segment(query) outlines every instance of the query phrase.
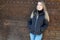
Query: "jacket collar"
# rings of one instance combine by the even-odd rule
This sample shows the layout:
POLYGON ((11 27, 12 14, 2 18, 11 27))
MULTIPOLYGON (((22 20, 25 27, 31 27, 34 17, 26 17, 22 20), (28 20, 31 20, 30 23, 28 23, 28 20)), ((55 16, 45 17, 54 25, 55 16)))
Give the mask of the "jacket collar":
POLYGON ((44 9, 40 11, 39 11, 36 9, 34 9, 33 12, 34 14, 43 15, 44 15, 44 9))
POLYGON ((39 11, 37 10, 38 15, 44 15, 44 10, 39 11))

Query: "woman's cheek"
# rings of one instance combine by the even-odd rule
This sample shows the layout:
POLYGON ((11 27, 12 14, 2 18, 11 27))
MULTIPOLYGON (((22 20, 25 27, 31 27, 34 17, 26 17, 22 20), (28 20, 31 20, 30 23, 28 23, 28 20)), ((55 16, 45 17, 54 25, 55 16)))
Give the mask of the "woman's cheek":
POLYGON ((37 6, 37 10, 42 10, 44 8, 41 6, 37 6))

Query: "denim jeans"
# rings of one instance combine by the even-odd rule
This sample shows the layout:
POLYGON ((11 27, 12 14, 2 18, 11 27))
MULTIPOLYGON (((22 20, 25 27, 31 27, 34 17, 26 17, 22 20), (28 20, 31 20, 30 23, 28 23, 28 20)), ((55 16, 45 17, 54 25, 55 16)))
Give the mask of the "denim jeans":
POLYGON ((30 33, 30 40, 42 40, 43 34, 37 35, 30 33))

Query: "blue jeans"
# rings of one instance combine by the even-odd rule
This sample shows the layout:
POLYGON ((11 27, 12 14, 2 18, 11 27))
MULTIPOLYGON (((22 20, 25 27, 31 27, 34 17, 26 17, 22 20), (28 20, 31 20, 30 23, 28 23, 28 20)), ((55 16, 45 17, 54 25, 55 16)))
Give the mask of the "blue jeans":
POLYGON ((37 35, 30 33, 30 40, 42 40, 43 34, 37 35))

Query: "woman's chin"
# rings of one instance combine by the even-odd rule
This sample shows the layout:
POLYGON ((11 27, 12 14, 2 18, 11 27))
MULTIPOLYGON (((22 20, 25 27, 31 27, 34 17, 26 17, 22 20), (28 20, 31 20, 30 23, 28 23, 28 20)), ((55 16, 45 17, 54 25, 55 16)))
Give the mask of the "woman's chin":
POLYGON ((41 11, 43 9, 38 9, 36 10, 41 11))

